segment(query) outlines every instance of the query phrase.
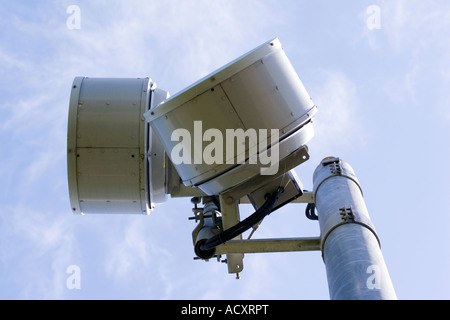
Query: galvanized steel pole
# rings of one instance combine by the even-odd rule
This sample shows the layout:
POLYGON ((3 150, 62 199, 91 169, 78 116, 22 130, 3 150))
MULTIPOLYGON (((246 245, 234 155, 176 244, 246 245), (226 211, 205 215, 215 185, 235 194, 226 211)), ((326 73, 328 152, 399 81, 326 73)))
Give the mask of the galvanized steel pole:
POLYGON ((315 201, 318 214, 321 233, 321 245, 322 255, 326 268, 330 296, 331 300, 392 300, 397 299, 380 247, 378 237, 367 210, 359 183, 351 166, 338 158, 325 158, 315 171, 313 176, 315 201))

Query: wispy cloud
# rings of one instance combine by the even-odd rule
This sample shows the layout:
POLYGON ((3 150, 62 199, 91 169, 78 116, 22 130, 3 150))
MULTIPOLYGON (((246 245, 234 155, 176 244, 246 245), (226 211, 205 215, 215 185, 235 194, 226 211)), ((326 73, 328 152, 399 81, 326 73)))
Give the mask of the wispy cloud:
POLYGON ((65 284, 65 269, 74 261, 78 261, 80 252, 77 247, 73 226, 66 223, 64 218, 55 212, 43 212, 38 209, 34 209, 24 205, 2 207, 2 222, 0 226, 0 238, 1 248, 0 257, 2 273, 2 288, 1 297, 11 299, 13 292, 9 292, 7 283, 12 283, 20 290, 14 297, 24 299, 59 299, 64 297, 67 292, 65 284))
POLYGON ((130 272, 154 267, 155 263, 150 257, 161 255, 171 256, 169 253, 157 245, 153 235, 149 235, 146 225, 142 223, 143 216, 141 219, 134 218, 123 226, 125 228, 119 228, 119 234, 112 235, 114 239, 110 239, 111 241, 106 257, 105 270, 107 276, 111 277, 116 281, 120 281, 124 279, 126 275, 130 276, 130 272))
POLYGON ((450 5, 441 1, 430 1, 426 3, 415 0, 398 0, 396 1, 383 1, 379 4, 382 23, 382 28, 376 31, 366 32, 367 38, 376 50, 385 54, 393 59, 397 58, 398 70, 383 85, 386 93, 393 103, 398 104, 406 103, 417 106, 429 102, 430 98, 437 99, 434 110, 436 116, 440 119, 450 119, 450 114, 447 107, 450 97, 448 90, 450 69, 450 42, 445 40, 450 38, 450 5), (399 70, 404 70, 403 75, 399 70))
POLYGON ((388 37, 392 47, 399 51, 412 50, 426 50, 431 49, 430 44, 434 50, 439 50, 448 47, 448 43, 442 40, 444 35, 450 35, 450 7, 448 4, 442 5, 443 1, 430 1, 426 3, 415 0, 399 0, 395 1, 383 1, 381 4, 381 13, 383 21, 383 29, 388 37))
POLYGON ((342 153, 342 148, 357 145, 364 146, 367 136, 362 123, 363 118, 359 110, 361 107, 358 98, 356 86, 345 74, 337 71, 327 71, 323 70, 323 82, 314 94, 314 102, 320 107, 314 122, 316 134, 314 141, 314 146, 315 152, 322 153, 332 153, 338 150, 342 153))

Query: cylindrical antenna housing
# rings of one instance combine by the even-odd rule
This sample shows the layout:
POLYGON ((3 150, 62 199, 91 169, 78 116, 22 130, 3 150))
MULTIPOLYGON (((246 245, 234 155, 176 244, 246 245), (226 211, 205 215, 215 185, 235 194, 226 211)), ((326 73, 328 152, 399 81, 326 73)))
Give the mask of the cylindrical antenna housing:
MULTIPOLYGON (((187 186, 197 187, 209 195, 221 193, 260 174, 269 167, 273 168, 278 162, 303 146, 313 137, 313 129, 311 119, 317 110, 315 106, 282 48, 277 38, 262 45, 187 88, 146 113, 145 117, 159 137, 183 182, 187 186), (267 155, 275 157, 267 164, 267 155)), ((267 175, 276 175, 279 170, 267 171, 267 175)))
POLYGON ((163 94, 152 86, 150 78, 136 79, 116 79, 76 77, 73 83, 69 108, 67 153, 69 190, 72 209, 75 214, 96 213, 135 213, 148 214, 154 203, 165 201, 163 174, 164 150, 157 145, 156 136, 152 137, 142 114, 151 108, 152 100, 158 99, 157 104, 168 97, 167 93, 163 94), (162 181, 162 187, 154 184, 162 181), (151 173, 155 175, 151 180, 151 173))

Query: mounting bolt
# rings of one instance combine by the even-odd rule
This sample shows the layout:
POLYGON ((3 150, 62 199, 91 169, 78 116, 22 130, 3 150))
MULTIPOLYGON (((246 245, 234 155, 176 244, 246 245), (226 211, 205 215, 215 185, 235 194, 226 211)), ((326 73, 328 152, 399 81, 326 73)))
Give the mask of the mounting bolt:
POLYGON ((226 198, 226 203, 230 205, 234 203, 234 198, 230 196, 226 198))

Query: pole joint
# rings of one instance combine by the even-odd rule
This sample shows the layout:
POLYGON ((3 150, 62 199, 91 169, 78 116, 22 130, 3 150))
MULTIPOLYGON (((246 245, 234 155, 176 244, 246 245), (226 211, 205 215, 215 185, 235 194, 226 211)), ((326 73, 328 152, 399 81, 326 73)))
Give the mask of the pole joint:
POLYGON ((352 223, 360 225, 370 230, 374 235, 377 240, 379 246, 381 247, 380 241, 376 232, 375 228, 370 220, 361 215, 360 216, 356 210, 355 212, 351 206, 347 207, 340 208, 338 212, 330 216, 327 220, 323 225, 321 229, 321 244, 322 258, 324 258, 324 249, 325 243, 328 237, 332 231, 341 226, 352 223))
POLYGON ((349 169, 342 165, 342 160, 337 157, 330 157, 324 159, 321 163, 322 167, 329 167, 330 173, 317 184, 314 191, 314 199, 315 199, 320 186, 329 179, 339 176, 340 177, 346 178, 354 182, 358 187, 363 196, 363 192, 358 180, 352 171, 348 170, 349 169))

